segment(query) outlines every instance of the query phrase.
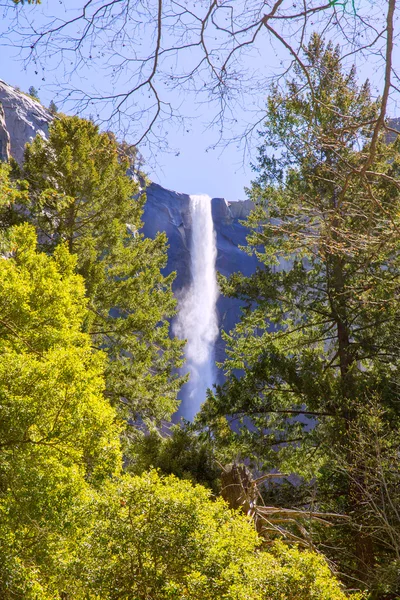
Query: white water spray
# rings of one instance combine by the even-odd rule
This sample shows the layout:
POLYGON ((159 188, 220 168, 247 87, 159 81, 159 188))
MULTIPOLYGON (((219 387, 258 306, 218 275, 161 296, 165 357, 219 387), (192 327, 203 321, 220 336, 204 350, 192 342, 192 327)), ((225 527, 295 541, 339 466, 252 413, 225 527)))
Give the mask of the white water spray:
POLYGON ((179 412, 183 417, 189 420, 193 419, 206 397, 207 388, 212 388, 216 378, 214 354, 214 345, 218 335, 218 323, 216 309, 216 304, 219 292, 216 277, 215 263, 217 254, 215 234, 213 224, 211 208, 211 198, 206 195, 190 195, 190 211, 192 223, 191 258, 191 266, 192 284, 179 303, 179 313, 174 329, 179 337, 187 339, 185 352, 186 360, 185 371, 190 373, 190 378, 184 389, 186 393, 181 405, 179 412))

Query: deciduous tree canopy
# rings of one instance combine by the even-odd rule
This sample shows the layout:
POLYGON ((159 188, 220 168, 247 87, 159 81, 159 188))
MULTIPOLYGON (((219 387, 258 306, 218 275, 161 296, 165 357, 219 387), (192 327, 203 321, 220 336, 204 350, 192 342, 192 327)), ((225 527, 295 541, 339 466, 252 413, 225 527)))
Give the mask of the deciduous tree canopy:
POLYGON ((312 553, 289 549, 280 544, 267 551, 261 550, 258 536, 245 517, 230 511, 222 500, 211 501, 210 493, 200 486, 193 486, 174 477, 160 478, 154 471, 141 477, 127 478, 114 488, 107 489, 107 496, 99 507, 95 527, 83 544, 83 555, 79 567, 82 571, 80 575, 84 590, 88 586, 104 600, 139 598, 213 600, 220 597, 228 600, 297 599, 307 600, 313 598, 336 600, 345 598, 322 558, 312 553))
POLYGON ((36 234, 31 226, 23 225, 10 230, 7 244, 8 258, 0 260, 0 303, 1 309, 0 332, 0 462, 0 596, 6 600, 16 598, 31 599, 57 597, 59 565, 68 560, 70 547, 83 524, 79 507, 106 478, 118 473, 121 467, 121 455, 119 437, 121 426, 114 410, 103 396, 105 355, 92 349, 90 336, 80 330, 87 311, 83 279, 74 273, 76 261, 62 244, 57 248, 52 258, 36 251, 36 234))

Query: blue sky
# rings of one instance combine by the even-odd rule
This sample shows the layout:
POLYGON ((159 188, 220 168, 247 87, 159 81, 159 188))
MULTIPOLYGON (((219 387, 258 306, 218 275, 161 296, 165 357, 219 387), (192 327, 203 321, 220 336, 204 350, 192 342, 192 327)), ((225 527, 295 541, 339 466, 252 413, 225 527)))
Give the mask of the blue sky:
MULTIPOLYGON (((163 148, 153 149, 151 155, 145 147, 141 149, 146 160, 146 168, 151 179, 167 188, 182 192, 196 194, 205 193, 213 197, 224 197, 229 200, 245 199, 244 187, 249 185, 253 175, 250 166, 251 160, 255 160, 255 138, 245 153, 242 145, 233 143, 215 149, 211 149, 218 139, 218 130, 208 127, 208 122, 212 116, 212 107, 204 101, 200 103, 194 95, 180 97, 178 92, 172 92, 173 100, 189 118, 183 126, 173 123, 169 127, 167 122, 169 151, 163 148)), ((58 85, 63 86, 63 70, 61 66, 56 68, 50 63, 53 69, 43 70, 32 64, 25 66, 18 57, 18 49, 9 45, 2 45, 1 53, 0 78, 12 85, 18 86, 25 91, 32 85, 38 89, 41 100, 46 106, 54 97, 58 85)), ((253 52, 249 58, 252 67, 263 69, 271 75, 278 72, 283 57, 279 50, 266 43, 258 52, 253 52)), ((15 9, 35 16, 40 27, 41 11, 56 11, 58 16, 69 15, 74 6, 82 6, 82 0, 57 0, 42 0, 43 4, 38 7, 25 6, 15 9)), ((73 81, 76 86, 95 85, 104 78, 104 86, 113 85, 98 68, 90 68, 82 72, 82 79, 76 74, 73 81)), ((237 106, 234 116, 238 122, 236 129, 226 133, 238 134, 246 121, 251 124, 252 113, 247 113, 237 106)), ((253 99, 257 109, 266 101, 267 89, 253 91, 253 99)), ((362 77, 374 75, 374 65, 370 63, 362 67, 362 77)), ((3 17, 3 28, 7 26, 11 14, 8 10, 8 16, 3 17)), ((252 104, 252 95, 244 99, 247 104, 252 104)), ((375 83, 380 84, 379 75, 375 83)))

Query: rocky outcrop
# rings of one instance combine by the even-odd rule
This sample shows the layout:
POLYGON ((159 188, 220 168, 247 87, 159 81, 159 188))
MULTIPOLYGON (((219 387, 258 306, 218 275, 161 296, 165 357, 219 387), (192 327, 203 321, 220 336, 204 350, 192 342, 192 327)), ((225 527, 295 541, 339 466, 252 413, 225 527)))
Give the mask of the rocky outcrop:
POLYGON ((8 161, 10 157, 10 137, 7 129, 4 110, 0 102, 0 161, 8 161))
MULTIPOLYGON (((191 219, 189 208, 189 195, 167 190, 156 184, 151 184, 147 190, 147 201, 145 205, 143 217, 144 223, 143 232, 146 236, 153 237, 159 232, 163 231, 167 235, 169 247, 168 254, 168 263, 164 274, 176 271, 176 278, 174 284, 174 291, 178 297, 185 288, 190 285, 191 279, 190 263, 191 219)), ((253 273, 257 264, 256 256, 250 256, 242 250, 241 246, 246 245, 247 230, 240 221, 246 217, 253 207, 253 203, 249 201, 228 202, 222 198, 212 198, 212 210, 217 246, 217 269, 223 276, 228 276, 234 272, 238 271, 246 275, 253 273)), ((241 304, 239 300, 220 296, 217 305, 218 317, 220 330, 230 331, 240 318, 241 304)), ((222 361, 225 355, 225 345, 220 335, 216 344, 216 362, 222 361)))
MULTIPOLYGON (((53 118, 52 114, 36 100, 8 85, 4 81, 0 80, 0 102, 4 111, 4 117, 6 136, 8 132, 10 143, 10 153, 20 164, 23 159, 25 144, 32 141, 34 137, 38 134, 46 137, 48 132, 48 126, 53 118)), ((0 140, 3 141, 1 126, 1 113, 0 116, 0 140)), ((4 156, 4 148, 0 151, 4 156)))

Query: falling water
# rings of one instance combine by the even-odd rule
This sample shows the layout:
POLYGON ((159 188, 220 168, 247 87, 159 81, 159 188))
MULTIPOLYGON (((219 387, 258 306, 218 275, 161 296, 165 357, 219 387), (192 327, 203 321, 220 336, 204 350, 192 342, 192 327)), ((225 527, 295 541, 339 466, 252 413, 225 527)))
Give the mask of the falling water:
POLYGON ((201 404, 205 400, 207 388, 211 388, 215 380, 214 344, 218 334, 218 323, 216 311, 216 304, 218 296, 218 289, 215 266, 217 251, 211 208, 211 198, 206 195, 190 195, 190 211, 192 223, 191 258, 191 270, 192 282, 190 287, 180 301, 178 317, 175 327, 175 332, 179 337, 187 339, 185 352, 186 360, 185 367, 190 376, 189 381, 184 388, 184 397, 178 413, 190 421, 198 411, 201 404))

